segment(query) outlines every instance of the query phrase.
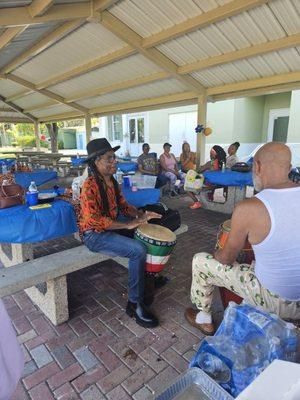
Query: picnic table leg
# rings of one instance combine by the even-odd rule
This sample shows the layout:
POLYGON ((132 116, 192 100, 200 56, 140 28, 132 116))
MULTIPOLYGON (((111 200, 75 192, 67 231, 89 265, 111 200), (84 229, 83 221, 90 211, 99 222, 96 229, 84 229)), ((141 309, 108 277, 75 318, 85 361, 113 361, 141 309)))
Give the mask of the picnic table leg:
POLYGON ((31 299, 41 310, 54 325, 58 325, 68 320, 69 319, 68 302, 67 289, 67 285, 66 274, 65 276, 59 277, 36 286, 34 286, 25 290, 27 294, 31 299))
POLYGON ((220 203, 212 201, 209 201, 206 195, 205 191, 201 191, 199 197, 200 202, 203 204, 203 208, 213 211, 229 214, 231 214, 236 204, 245 198, 246 192, 246 187, 240 188, 241 187, 232 186, 228 186, 227 197, 226 201, 224 203, 220 203))
POLYGON ((33 245, 26 243, 22 244, 8 243, 0 243, 0 260, 4 266, 4 267, 8 267, 16 265, 24 262, 33 259, 33 245))

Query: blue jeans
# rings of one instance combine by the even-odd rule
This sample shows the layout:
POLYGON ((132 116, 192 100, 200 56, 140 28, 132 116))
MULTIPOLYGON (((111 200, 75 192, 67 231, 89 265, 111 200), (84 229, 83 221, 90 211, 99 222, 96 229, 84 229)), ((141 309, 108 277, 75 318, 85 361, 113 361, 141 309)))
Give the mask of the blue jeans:
POLYGON ((143 302, 144 296, 145 267, 146 259, 146 247, 139 241, 121 235, 112 231, 94 232, 96 231, 89 231, 83 235, 84 239, 84 243, 90 251, 102 253, 112 256, 117 256, 129 258, 129 268, 128 291, 128 295, 129 301, 136 303, 139 302, 143 302))

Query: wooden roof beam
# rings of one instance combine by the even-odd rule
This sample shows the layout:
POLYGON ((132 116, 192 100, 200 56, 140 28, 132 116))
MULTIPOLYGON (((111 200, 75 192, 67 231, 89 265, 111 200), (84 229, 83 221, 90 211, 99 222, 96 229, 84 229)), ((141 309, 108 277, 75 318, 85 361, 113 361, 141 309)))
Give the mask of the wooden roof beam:
POLYGON ((77 3, 69 4, 53 5, 44 15, 32 17, 29 12, 27 7, 17 7, 7 8, 1 9, 0 18, 0 26, 4 27, 7 26, 7 27, 12 26, 12 27, 19 26, 39 24, 51 22, 55 22, 78 19, 85 19, 91 16, 91 6, 89 2, 83 3, 77 3))
POLYGON ((6 98, 0 95, 0 100, 11 108, 19 113, 20 113, 33 122, 37 121, 37 118, 30 114, 25 112, 22 108, 13 103, 6 100, 6 98))
POLYGON ((230 84, 220 85, 222 86, 211 87, 207 89, 207 94, 212 96, 234 92, 256 89, 269 86, 272 86, 289 83, 298 82, 300 81, 300 72, 293 72, 289 73, 283 74, 251 80, 244 81, 230 84))
POLYGON ((34 93, 32 90, 28 89, 27 90, 23 90, 15 94, 8 97, 7 98, 8 101, 14 101, 27 96, 28 95, 34 93))
POLYGON ((75 103, 71 102, 67 103, 63 97, 56 94, 46 89, 37 89, 35 85, 32 83, 15 75, 11 74, 7 74, 6 77, 9 80, 19 84, 33 91, 41 94, 59 103, 70 106, 70 107, 75 109, 75 110, 79 111, 83 114, 87 114, 87 109, 75 103))
POLYGON ((106 94, 114 92, 121 90, 132 88, 149 83, 150 83, 165 79, 170 77, 170 73, 163 71, 159 72, 145 76, 142 76, 134 79, 116 83, 108 86, 97 88, 93 90, 89 90, 75 94, 65 99, 68 102, 77 101, 82 99, 89 98, 106 94))
POLYGON ((255 45, 235 51, 216 56, 211 57, 178 67, 178 73, 181 74, 189 74, 189 73, 220 65, 231 62, 276 51, 278 51, 287 48, 295 47, 300 45, 300 33, 293 35, 267 42, 255 45))
POLYGON ((29 13, 32 17, 40 16, 42 15, 53 5, 54 1, 55 0, 33 0, 31 4, 28 7, 27 5, 27 9, 29 13))
POLYGON ((137 50, 129 46, 127 46, 106 55, 98 57, 90 61, 61 74, 52 77, 47 80, 36 85, 40 89, 55 85, 62 82, 69 80, 75 77, 79 76, 97 69, 137 53, 137 50))
POLYGON ((162 43, 196 30, 231 17, 253 8, 259 6, 268 2, 268 0, 234 0, 223 5, 201 14, 195 17, 182 22, 151 36, 144 39, 142 44, 143 48, 147 48, 154 47, 162 43))
POLYGON ((9 117, 1 116, 1 113, 0 116, 0 123, 33 123, 33 121, 29 119, 20 117, 9 117))
POLYGON ((190 76, 186 76, 178 75, 177 71, 178 67, 175 63, 168 58, 155 48, 148 49, 144 49, 142 46, 143 38, 131 29, 125 24, 120 20, 107 11, 101 12, 101 24, 118 37, 136 49, 145 57, 153 62, 161 68, 170 73, 174 77, 188 86, 192 90, 198 93, 205 93, 205 88, 199 82, 190 76))
POLYGON ((114 5, 118 0, 93 0, 93 10, 96 11, 103 11, 114 5))
POLYGON ((4 31, 0 37, 0 50, 5 47, 16 37, 24 31, 27 27, 28 26, 22 26, 20 27, 14 27, 8 28, 4 31))
POLYGON ((36 56, 50 46, 80 26, 85 20, 76 20, 74 21, 67 22, 57 28, 53 31, 49 33, 41 39, 30 48, 25 51, 10 62, 10 63, 3 67, 0 73, 6 73, 10 72, 16 68, 23 63, 36 56))
POLYGON ((295 82, 270 86, 262 87, 257 89, 241 90, 242 91, 233 92, 217 95, 212 96, 212 101, 218 101, 238 98, 247 97, 259 96, 278 93, 287 92, 294 90, 300 89, 300 80, 299 82, 295 82))

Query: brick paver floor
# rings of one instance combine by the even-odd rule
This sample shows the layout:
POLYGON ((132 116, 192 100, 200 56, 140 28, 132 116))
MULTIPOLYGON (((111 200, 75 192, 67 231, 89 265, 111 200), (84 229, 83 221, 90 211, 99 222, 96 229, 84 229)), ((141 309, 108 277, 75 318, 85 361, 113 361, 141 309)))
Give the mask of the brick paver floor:
MULTIPOLYGON (((166 286, 158 291, 152 308, 160 319, 160 326, 155 329, 143 329, 125 314, 127 270, 115 262, 107 261, 68 275, 70 318, 68 322, 56 327, 52 325, 31 301, 23 291, 5 298, 5 304, 23 348, 26 362, 22 379, 12 400, 73 400, 78 399, 87 400, 110 399, 120 400, 132 398, 136 400, 145 399, 158 389, 167 385, 179 374, 185 371, 203 336, 198 330, 190 326, 184 319, 184 309, 191 305, 189 295, 191 280, 191 263, 194 253, 202 251, 212 251, 215 244, 218 227, 228 216, 200 209, 192 211, 188 209, 189 201, 187 197, 182 197, 165 201, 169 206, 180 210, 182 221, 189 226, 188 232, 179 236, 177 245, 164 272, 171 280, 166 286)), ((39 244, 34 248, 36 257, 79 245, 73 237, 65 237, 61 239, 39 244)), ((214 307, 214 318, 217 322, 221 320, 223 310, 217 295, 214 307)))

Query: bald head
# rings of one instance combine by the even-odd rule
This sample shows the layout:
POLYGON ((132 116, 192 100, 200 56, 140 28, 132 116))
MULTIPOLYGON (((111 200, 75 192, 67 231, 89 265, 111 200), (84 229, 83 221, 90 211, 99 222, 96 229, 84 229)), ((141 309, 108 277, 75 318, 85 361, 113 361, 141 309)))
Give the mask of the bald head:
POLYGON ((273 167, 288 168, 289 170, 291 163, 291 152, 288 146, 282 143, 274 142, 269 142, 261 147, 256 153, 254 157, 254 161, 259 161, 263 164, 274 164, 273 167))
POLYGON ((289 184, 288 176, 291 166, 291 152, 288 146, 284 144, 276 142, 269 142, 261 147, 256 153, 254 157, 253 176, 255 186, 261 189, 266 188, 279 187, 286 184, 289 184))

